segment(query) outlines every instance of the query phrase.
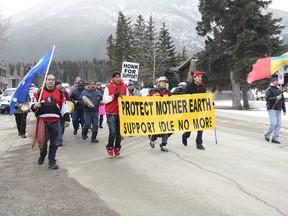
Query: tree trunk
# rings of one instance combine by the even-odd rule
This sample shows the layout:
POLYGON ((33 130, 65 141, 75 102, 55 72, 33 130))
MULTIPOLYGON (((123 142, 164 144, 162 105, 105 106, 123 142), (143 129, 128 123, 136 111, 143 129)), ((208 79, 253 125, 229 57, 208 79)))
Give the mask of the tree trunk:
POLYGON ((239 82, 236 81, 234 76, 234 72, 232 71, 230 71, 230 76, 232 87, 232 107, 233 109, 237 109, 238 110, 243 108, 241 104, 241 97, 240 86, 239 82))
POLYGON ((243 98, 243 103, 244 109, 249 109, 250 108, 249 105, 248 90, 247 84, 246 86, 245 84, 242 88, 243 98))

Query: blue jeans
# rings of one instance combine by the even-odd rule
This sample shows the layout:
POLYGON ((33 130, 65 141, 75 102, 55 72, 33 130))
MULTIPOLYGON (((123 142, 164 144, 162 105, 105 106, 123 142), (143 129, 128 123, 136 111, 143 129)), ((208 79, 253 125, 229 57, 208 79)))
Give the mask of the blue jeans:
MULTIPOLYGON (((203 142, 202 138, 203 134, 203 131, 197 131, 196 144, 197 147, 201 147, 203 142)), ((192 132, 184 132, 182 136, 186 138, 187 139, 190 137, 191 133, 192 132)))
POLYGON ((84 123, 83 132, 88 132, 88 130, 91 124, 92 124, 92 132, 98 132, 98 112, 84 112, 84 117, 85 121, 84 123))
POLYGON ((65 123, 64 118, 60 118, 59 124, 58 139, 58 143, 63 143, 63 135, 65 130, 64 123, 65 123))
POLYGON ((77 110, 74 110, 72 114, 72 121, 74 130, 78 131, 77 130, 79 129, 79 118, 80 120, 82 128, 84 125, 84 114, 82 110, 81 111, 77 110))
POLYGON ((115 142, 115 148, 121 148, 121 142, 120 127, 119 116, 117 115, 106 114, 107 122, 109 128, 109 132, 108 143, 106 146, 106 148, 110 147, 114 147, 114 140, 115 142))
POLYGON ((267 129, 264 134, 266 137, 270 137, 270 136, 274 130, 274 133, 272 137, 272 140, 278 141, 279 140, 279 136, 281 124, 281 110, 276 110, 270 109, 272 110, 268 110, 268 112, 270 123, 267 129))

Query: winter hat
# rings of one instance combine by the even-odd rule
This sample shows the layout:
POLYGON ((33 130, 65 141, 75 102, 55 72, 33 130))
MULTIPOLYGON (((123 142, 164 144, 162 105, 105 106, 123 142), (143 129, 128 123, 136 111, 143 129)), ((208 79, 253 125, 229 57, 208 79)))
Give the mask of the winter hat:
POLYGON ((193 74, 194 77, 198 76, 202 76, 202 72, 198 71, 195 71, 193 74))
POLYGON ((133 81, 129 81, 128 84, 128 86, 134 86, 134 85, 133 81))
POLYGON ((59 85, 60 84, 61 86, 62 82, 60 80, 56 80, 55 82, 55 86, 59 85))
POLYGON ((97 82, 96 85, 101 85, 102 87, 102 83, 101 82, 97 82))
POLYGON ((114 71, 112 74, 112 78, 116 77, 117 75, 121 76, 121 73, 118 71, 114 71))
POLYGON ((271 80, 271 84, 272 83, 279 80, 278 79, 277 77, 273 77, 271 80))

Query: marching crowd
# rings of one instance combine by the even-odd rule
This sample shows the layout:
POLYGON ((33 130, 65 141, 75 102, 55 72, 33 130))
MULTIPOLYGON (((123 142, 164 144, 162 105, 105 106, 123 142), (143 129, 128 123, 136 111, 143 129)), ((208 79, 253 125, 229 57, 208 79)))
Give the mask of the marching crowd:
MULTIPOLYGON (((84 81, 80 77, 76 77, 74 85, 70 90, 70 95, 61 85, 61 81, 55 79, 54 75, 48 74, 46 78, 44 88, 35 92, 32 98, 27 98, 30 103, 30 109, 34 112, 37 119, 36 129, 34 139, 34 144, 38 142, 40 150, 40 156, 38 159, 38 165, 42 165, 48 153, 49 168, 54 169, 58 168, 55 157, 58 147, 63 145, 63 135, 66 127, 70 126, 70 116, 71 114, 73 129, 73 134, 76 136, 81 128, 81 135, 83 140, 87 139, 89 130, 92 130, 91 138, 91 142, 98 143, 97 136, 98 132, 98 128, 103 128, 103 116, 106 115, 107 124, 109 129, 108 141, 106 146, 108 157, 120 157, 121 143, 120 124, 118 104, 118 97, 124 95, 137 96, 141 96, 140 92, 134 87, 134 83, 130 80, 126 86, 121 78, 121 73, 115 70, 112 74, 111 82, 102 91, 102 83, 91 81, 86 86, 84 81), (74 106, 72 112, 67 101, 72 102, 74 106)), ((192 82, 187 87, 183 93, 191 94, 207 92, 205 88, 202 84, 202 73, 197 71, 192 74, 193 78, 192 82)), ((168 96, 172 94, 166 87, 167 81, 166 77, 162 76, 156 80, 156 87, 151 89, 149 93, 150 96, 168 96)), ((152 148, 155 148, 155 140, 160 137, 161 138, 160 149, 164 152, 168 151, 167 147, 168 139, 172 134, 161 134, 149 135, 149 143, 152 148)), ((19 119, 21 118, 15 112, 15 117, 20 137, 25 138, 26 122, 27 113, 17 109, 22 115, 23 125, 19 119)), ((203 131, 197 131, 196 146, 199 150, 204 150, 202 137, 203 131)), ((188 138, 191 132, 187 132, 182 135, 182 142, 186 147, 188 138)))
MULTIPOLYGON (((76 77, 74 86, 70 89, 70 95, 61 85, 61 81, 55 79, 54 75, 50 74, 46 77, 44 88, 35 92, 32 98, 27 95, 27 102, 30 101, 30 109, 36 114, 37 122, 33 145, 38 142, 40 150, 40 156, 38 160, 38 165, 42 165, 48 153, 49 168, 54 169, 58 168, 55 158, 58 147, 62 146, 65 127, 70 126, 70 114, 72 118, 73 129, 73 134, 77 135, 80 128, 83 141, 87 139, 89 130, 92 131, 91 138, 91 142, 98 143, 97 136, 98 132, 98 128, 103 128, 103 118, 105 114, 109 131, 108 140, 106 146, 108 157, 120 157, 121 143, 120 124, 118 104, 118 97, 124 95, 137 96, 141 96, 140 92, 134 87, 134 83, 130 80, 126 86, 121 78, 121 73, 117 71, 113 71, 111 82, 102 91, 102 83, 91 81, 86 85, 80 77, 76 77), (68 106, 66 100, 73 104, 73 112, 68 106)), ((272 134, 271 142, 280 144, 279 135, 281 124, 281 109, 286 115, 286 108, 283 93, 278 86, 278 79, 274 77, 266 91, 266 101, 270 124, 264 134, 265 141, 269 142, 272 134)), ((205 93, 206 89, 202 83, 202 74, 199 70, 192 73, 192 81, 182 91, 183 94, 192 94, 205 93)), ((23 110, 19 103, 17 102, 14 113, 18 131, 18 135, 22 138, 26 138, 26 127, 27 109, 23 110)), ((149 96, 170 96, 171 92, 166 88, 167 81, 166 77, 162 76, 156 80, 156 87, 150 89, 149 96)), ((161 137, 160 150, 168 153, 167 142, 172 133, 166 134, 159 134, 149 135, 149 143, 152 148, 155 148, 155 140, 161 137)), ((202 138, 204 132, 198 129, 196 139, 196 148, 200 150, 205 150, 202 138)), ((186 132, 182 134, 182 141, 183 145, 187 146, 187 141, 190 136, 191 132, 186 132)))

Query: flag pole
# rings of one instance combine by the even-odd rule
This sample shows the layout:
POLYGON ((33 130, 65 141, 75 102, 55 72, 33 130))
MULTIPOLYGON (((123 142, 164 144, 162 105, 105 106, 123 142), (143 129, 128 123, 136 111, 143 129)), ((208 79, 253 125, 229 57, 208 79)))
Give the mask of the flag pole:
POLYGON ((216 130, 216 126, 214 129, 214 131, 215 143, 218 144, 217 134, 216 130))
POLYGON ((41 90, 40 91, 40 95, 38 99, 39 102, 42 96, 43 91, 47 76, 50 66, 53 56, 55 48, 55 45, 53 45, 51 56, 51 58, 50 58, 48 66, 45 74, 41 90))

